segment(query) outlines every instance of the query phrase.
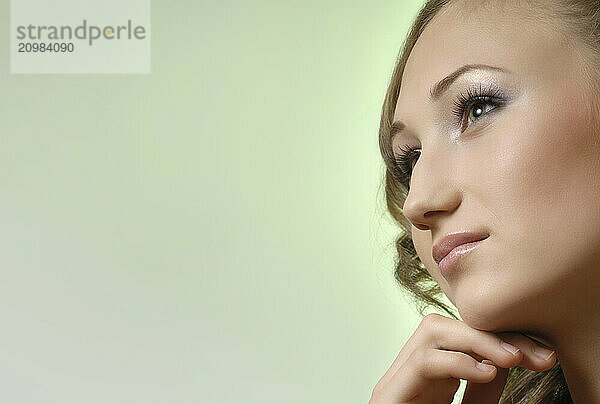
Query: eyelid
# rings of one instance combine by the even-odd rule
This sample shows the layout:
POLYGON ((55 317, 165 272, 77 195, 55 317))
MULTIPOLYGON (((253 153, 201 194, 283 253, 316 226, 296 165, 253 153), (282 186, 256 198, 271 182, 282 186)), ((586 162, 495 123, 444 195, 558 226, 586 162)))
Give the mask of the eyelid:
POLYGON ((493 106, 493 108, 484 113, 481 118, 477 119, 476 123, 481 120, 485 120, 490 112, 498 108, 503 106, 508 102, 509 96, 502 90, 500 86, 493 82, 484 84, 480 82, 470 85, 464 92, 460 92, 456 97, 453 102, 454 107, 452 111, 455 118, 455 125, 459 127, 462 133, 472 125, 468 125, 468 119, 470 115, 471 109, 476 103, 480 103, 493 106))

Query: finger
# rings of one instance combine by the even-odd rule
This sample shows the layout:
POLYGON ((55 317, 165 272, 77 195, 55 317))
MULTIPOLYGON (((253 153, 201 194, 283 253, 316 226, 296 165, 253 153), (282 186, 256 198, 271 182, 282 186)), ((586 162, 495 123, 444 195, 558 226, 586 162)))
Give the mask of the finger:
POLYGON ((519 366, 522 367, 539 372, 548 370, 552 368, 556 362, 557 356, 555 351, 549 349, 525 335, 516 333, 511 333, 504 335, 500 333, 502 339, 519 348, 523 353, 524 357, 519 366))
POLYGON ((483 383, 489 382, 496 376, 497 368, 488 364, 482 364, 466 353, 426 348, 413 351, 403 367, 393 375, 387 386, 387 390, 397 401, 409 400, 419 394, 429 386, 433 380, 450 379, 448 378, 463 379, 483 383))
POLYGON ((393 376, 405 363, 412 352, 423 347, 428 347, 434 349, 441 349, 453 351, 461 351, 469 354, 477 360, 488 359, 501 366, 507 368, 518 366, 524 355, 515 347, 509 347, 503 344, 503 340, 497 335, 491 332, 473 329, 462 321, 446 317, 436 313, 432 313, 425 316, 411 337, 406 343, 389 368, 379 381, 386 385, 393 376))
MULTIPOLYGON (((422 340, 427 341, 421 345, 436 349, 441 349, 464 352, 469 354, 477 360, 487 359, 504 368, 509 368, 519 365, 523 357, 523 353, 516 347, 512 345, 494 333, 472 328, 462 321, 456 320, 439 315, 434 315, 426 320, 422 321, 416 334, 422 334, 422 340)), ((511 335, 509 332, 505 335, 511 335)))
MULTIPOLYGON (((468 381, 463 397, 462 404, 496 404, 498 403, 504 389, 508 375, 510 369, 498 367, 496 377, 491 381, 487 383, 477 383, 472 381, 468 381)), ((488 364, 493 364, 493 362, 488 360, 484 360, 481 362, 488 364)))

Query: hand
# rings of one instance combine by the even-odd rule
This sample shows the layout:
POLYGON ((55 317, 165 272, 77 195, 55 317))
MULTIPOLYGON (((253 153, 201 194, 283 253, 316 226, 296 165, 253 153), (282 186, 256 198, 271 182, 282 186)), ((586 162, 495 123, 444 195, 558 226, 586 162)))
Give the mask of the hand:
POLYGON ((400 352, 391 366, 374 387, 369 404, 428 404, 451 403, 460 385, 460 379, 467 379, 467 384, 462 404, 497 404, 505 385, 509 369, 515 365, 536 371, 544 371, 552 368, 556 360, 556 353, 548 350, 542 345, 520 333, 509 332, 495 333, 473 329, 464 322, 433 313, 426 315, 400 352))

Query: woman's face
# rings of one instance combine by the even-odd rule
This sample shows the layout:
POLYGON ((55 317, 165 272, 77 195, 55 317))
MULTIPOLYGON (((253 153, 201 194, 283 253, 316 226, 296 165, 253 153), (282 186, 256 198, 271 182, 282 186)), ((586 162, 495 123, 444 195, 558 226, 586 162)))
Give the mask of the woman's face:
POLYGON ((600 136, 586 119, 586 108, 590 108, 590 100, 574 47, 560 41, 549 22, 525 22, 520 18, 526 11, 507 12, 481 6, 469 18, 452 10, 436 17, 421 35, 408 60, 402 79, 402 85, 393 120, 403 122, 407 127, 393 139, 394 154, 398 155, 401 148, 421 148, 421 153, 413 169, 409 193, 404 206, 404 214, 412 223, 413 242, 423 263, 467 323, 476 328, 497 331, 539 323, 567 311, 566 306, 580 301, 582 290, 600 276, 600 190, 600 136), (448 233, 465 230, 486 232, 491 235, 461 260, 455 269, 443 277, 432 255, 432 244, 448 233), (472 70, 458 77, 436 101, 428 101, 430 87, 462 65, 485 64, 506 70, 472 70), (459 95, 477 95, 480 89, 493 93, 502 104, 472 103, 462 118, 455 117, 459 95))

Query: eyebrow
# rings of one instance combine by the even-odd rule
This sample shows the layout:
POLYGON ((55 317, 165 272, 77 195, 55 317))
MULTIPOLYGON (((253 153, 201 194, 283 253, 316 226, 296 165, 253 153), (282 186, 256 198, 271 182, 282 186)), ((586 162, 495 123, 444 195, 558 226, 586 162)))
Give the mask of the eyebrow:
MULTIPOLYGON (((428 101, 433 102, 438 101, 441 97, 458 78, 468 72, 474 70, 481 70, 498 71, 508 73, 506 69, 499 67, 483 64, 468 64, 458 68, 458 69, 442 79, 430 88, 428 101)), ((391 139, 405 128, 405 124, 399 121, 394 121, 391 127, 390 138, 391 139)))

